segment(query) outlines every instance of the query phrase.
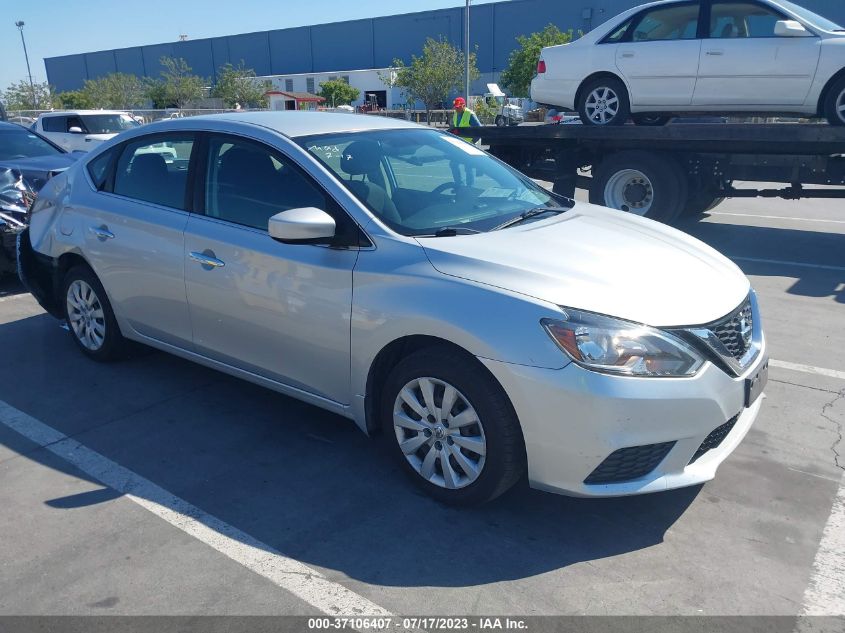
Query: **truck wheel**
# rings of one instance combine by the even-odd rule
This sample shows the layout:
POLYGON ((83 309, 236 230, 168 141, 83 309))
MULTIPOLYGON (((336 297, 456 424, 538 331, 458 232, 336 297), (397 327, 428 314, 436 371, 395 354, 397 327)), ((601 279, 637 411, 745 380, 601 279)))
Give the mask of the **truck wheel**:
POLYGON ((495 119, 495 125, 498 127, 504 127, 507 125, 507 121, 504 116, 500 115, 497 115, 495 119))
POLYGON ((685 206, 681 214, 682 217, 693 217, 704 213, 713 209, 723 202, 726 198, 705 192, 701 192, 697 194, 690 195, 685 206))
POLYGON ((586 125, 607 126, 624 125, 630 116, 630 104, 628 94, 624 84, 618 79, 611 77, 599 77, 587 83, 581 90, 578 103, 578 110, 581 120, 586 125))
POLYGON ((403 469, 420 489, 442 502, 457 505, 475 505, 491 500, 509 489, 525 472, 525 449, 520 426, 512 406, 503 389, 475 359, 451 348, 438 346, 415 352, 398 363, 386 380, 380 407, 383 428, 391 450, 403 469))
POLYGON ((677 162, 670 157, 641 151, 628 151, 612 155, 594 168, 589 195, 590 202, 631 213, 669 224, 679 216, 687 201, 688 189, 686 177, 677 162))
POLYGON ((841 76, 833 85, 827 95, 824 105, 824 113, 828 121, 832 125, 841 126, 845 125, 845 76, 841 76))
POLYGON ((666 116, 642 114, 632 115, 633 123, 639 126, 665 126, 671 119, 671 117, 666 116))

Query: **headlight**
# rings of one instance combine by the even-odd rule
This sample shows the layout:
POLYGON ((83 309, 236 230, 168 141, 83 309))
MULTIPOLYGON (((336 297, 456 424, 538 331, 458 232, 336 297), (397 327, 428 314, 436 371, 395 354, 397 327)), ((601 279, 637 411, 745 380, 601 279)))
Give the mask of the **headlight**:
POLYGON ((582 366, 595 371, 632 376, 655 377, 693 376, 704 363, 704 359, 691 347, 675 336, 647 326, 582 311, 566 310, 562 319, 543 319, 541 323, 556 344, 574 361, 582 366))

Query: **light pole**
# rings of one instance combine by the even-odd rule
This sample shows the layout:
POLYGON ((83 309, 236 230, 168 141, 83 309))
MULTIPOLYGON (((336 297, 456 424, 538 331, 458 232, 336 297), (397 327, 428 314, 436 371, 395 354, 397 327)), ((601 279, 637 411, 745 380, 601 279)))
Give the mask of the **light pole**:
POLYGON ((470 90, 470 9, 470 0, 466 0, 465 19, 465 98, 469 104, 470 90))
POLYGON ((37 110, 37 100, 33 83, 25 40, 23 32, 23 28, 25 24, 23 21, 16 21, 15 26, 19 28, 23 47, 26 61, 29 81, 31 90, 33 110, 37 110))

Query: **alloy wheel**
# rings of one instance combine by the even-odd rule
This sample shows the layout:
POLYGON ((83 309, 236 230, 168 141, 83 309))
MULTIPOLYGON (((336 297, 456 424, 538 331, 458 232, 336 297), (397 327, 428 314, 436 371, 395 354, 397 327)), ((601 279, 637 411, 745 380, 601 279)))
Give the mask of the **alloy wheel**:
POLYGON ((835 107, 835 112, 839 119, 845 124, 845 88, 840 93, 836 102, 835 107))
POLYGON ((69 284, 66 300, 68 321, 76 337, 86 349, 96 352, 104 345, 106 333, 106 323, 105 314, 101 303, 96 293, 90 285, 82 280, 78 279, 69 284))
POLYGON ((594 124, 601 125, 606 124, 615 118, 619 111, 620 104, 618 96, 614 90, 606 86, 600 86, 591 92, 588 96, 585 105, 585 110, 588 117, 594 124))
POLYGON ((440 379, 429 377, 420 377, 409 381, 399 392, 393 405, 393 426, 399 446, 408 462, 421 477, 439 487, 449 489, 464 488, 477 480, 484 468, 487 444, 482 423, 475 409, 464 395, 452 385, 440 379))

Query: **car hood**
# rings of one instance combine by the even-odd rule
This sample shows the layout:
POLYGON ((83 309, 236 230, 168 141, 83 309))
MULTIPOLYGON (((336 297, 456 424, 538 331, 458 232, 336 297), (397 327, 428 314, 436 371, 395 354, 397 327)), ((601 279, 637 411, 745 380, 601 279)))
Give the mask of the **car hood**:
POLYGON ((73 154, 69 153, 4 161, 0 161, 0 171, 18 171, 33 191, 38 191, 45 182, 57 174, 62 172, 75 163, 82 154, 73 154))
POLYGON ((722 317, 738 306, 750 291, 749 281, 736 265, 706 244, 670 227, 632 215, 584 203, 578 203, 569 211, 560 215, 488 233, 435 238, 418 238, 434 268, 441 273, 531 296, 555 304, 599 313, 655 326, 676 326, 704 324, 722 317))

